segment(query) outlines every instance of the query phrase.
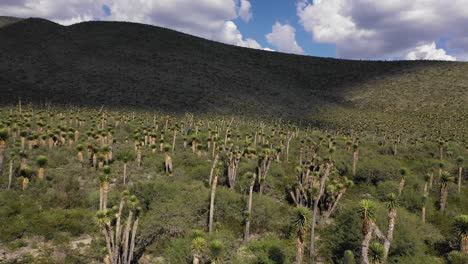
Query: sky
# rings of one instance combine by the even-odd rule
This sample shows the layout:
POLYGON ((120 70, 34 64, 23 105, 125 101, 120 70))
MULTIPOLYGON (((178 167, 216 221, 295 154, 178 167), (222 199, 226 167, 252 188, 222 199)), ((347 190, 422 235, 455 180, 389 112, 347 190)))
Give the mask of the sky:
POLYGON ((468 0, 336 0, 0 0, 0 15, 23 17, 42 17, 64 25, 69 25, 89 20, 126 21, 157 25, 228 44, 251 48, 313 56, 353 59, 396 60, 402 59, 449 60, 468 61, 468 0))

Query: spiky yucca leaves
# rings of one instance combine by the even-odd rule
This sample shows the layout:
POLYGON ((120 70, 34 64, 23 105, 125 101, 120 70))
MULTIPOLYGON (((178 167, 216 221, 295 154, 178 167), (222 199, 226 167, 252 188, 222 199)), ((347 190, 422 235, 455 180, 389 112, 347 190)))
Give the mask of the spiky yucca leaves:
POLYGON ((209 244, 209 248, 210 260, 212 264, 218 264, 222 263, 222 261, 224 253, 225 248, 223 243, 219 240, 214 240, 209 244))
POLYGON ((459 215, 455 218, 454 227, 457 235, 459 239, 460 247, 460 252, 463 254, 468 255, 468 215, 459 215))
POLYGON ((375 242, 371 244, 369 248, 369 259, 371 264, 379 264, 384 263, 384 258, 385 260, 384 253, 384 247, 381 243, 377 242, 375 242))
POLYGON ((363 221, 362 233, 365 234, 370 229, 369 224, 370 226, 370 221, 372 221, 375 219, 376 205, 374 201, 367 199, 365 199, 360 201, 359 206, 359 214, 360 214, 363 221))
POLYGON ((205 249, 207 245, 207 242, 205 238, 204 238, 200 235, 201 236, 197 236, 192 240, 192 244, 193 264, 199 264, 200 262, 200 260, 203 256, 203 252, 205 249))
POLYGON ((301 264, 303 260, 304 252, 304 242, 306 233, 309 228, 310 222, 310 212, 308 208, 302 206, 298 206, 295 211, 295 215, 292 222, 293 229, 296 234, 296 263, 301 264))

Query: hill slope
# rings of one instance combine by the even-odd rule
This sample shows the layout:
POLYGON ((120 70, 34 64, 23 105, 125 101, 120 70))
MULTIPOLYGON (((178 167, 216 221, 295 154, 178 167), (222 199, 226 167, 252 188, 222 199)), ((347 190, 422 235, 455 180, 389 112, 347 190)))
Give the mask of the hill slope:
POLYGON ((261 114, 300 119, 322 119, 319 114, 327 109, 337 110, 398 113, 415 111, 453 110, 465 117, 468 99, 467 63, 416 61, 353 61, 292 55, 242 48, 214 42, 162 28, 140 24, 116 22, 87 22, 65 27, 43 19, 27 19, 0 29, 0 90, 3 95, 0 100, 4 104, 13 104, 19 96, 25 101, 97 106, 105 105, 109 106, 150 108, 174 112, 200 112, 261 114))

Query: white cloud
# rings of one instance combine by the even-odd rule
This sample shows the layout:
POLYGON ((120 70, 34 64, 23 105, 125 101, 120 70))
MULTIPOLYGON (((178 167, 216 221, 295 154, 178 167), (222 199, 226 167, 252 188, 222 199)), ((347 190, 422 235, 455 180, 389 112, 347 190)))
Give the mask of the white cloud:
POLYGON ((137 22, 161 26, 210 39, 244 47, 262 48, 254 39, 245 39, 233 21, 238 18, 248 21, 252 17, 250 1, 245 0, 157 0, 60 0, 1 0, 0 7, 3 15, 23 17, 42 17, 66 25, 92 20, 111 20, 137 22), (107 17, 102 8, 104 4, 110 8, 111 14, 107 17))
POLYGON ((239 15, 243 21, 244 20, 246 22, 250 21, 250 20, 252 17, 251 5, 249 1, 247 0, 241 0, 240 2, 239 15))
POLYGON ((436 44, 437 43, 433 42, 432 43, 423 45, 417 47, 406 55, 406 59, 411 60, 443 60, 454 61, 457 59, 453 56, 447 55, 445 51, 445 50, 436 48, 436 44))
MULTIPOLYGON (((297 14, 304 29, 311 34, 314 40, 318 42, 336 44, 337 57, 350 58, 370 59, 381 58, 403 58, 410 52, 423 45, 428 45, 433 42, 443 39, 447 40, 447 47, 450 54, 454 54, 461 51, 468 51, 468 42, 463 41, 468 35, 468 28, 463 26, 468 23, 468 0, 455 0, 450 2, 437 0, 414 0, 410 1, 404 0, 383 1, 367 0, 314 0, 299 0, 297 4, 297 14), (458 50, 450 49, 457 46, 458 50)), ((440 52, 446 51, 434 48, 440 52)))
POLYGON ((281 23, 277 22, 272 26, 272 32, 266 35, 267 42, 273 46, 280 51, 283 52, 299 54, 304 54, 304 50, 298 44, 296 40, 295 33, 295 29, 291 25, 287 24, 282 25, 281 23))
POLYGON ((243 40, 243 38, 235 23, 231 21, 227 21, 224 25, 223 30, 221 31, 219 36, 216 36, 216 39, 228 44, 234 45, 251 48, 257 49, 261 49, 261 45, 257 42, 254 40, 249 38, 245 40, 243 40))

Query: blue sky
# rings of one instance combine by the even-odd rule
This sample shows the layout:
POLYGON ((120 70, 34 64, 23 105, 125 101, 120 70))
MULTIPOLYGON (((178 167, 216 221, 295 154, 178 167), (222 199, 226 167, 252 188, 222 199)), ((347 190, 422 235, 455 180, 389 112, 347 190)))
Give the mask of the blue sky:
POLYGON ((316 56, 352 59, 380 59, 393 60, 397 59, 452 60, 468 61, 468 0, 447 1, 433 0, 395 0, 391 1, 359 0, 191 0, 0 0, 0 15, 23 17, 41 17, 65 25, 94 20, 125 21, 136 22, 161 26, 224 43, 245 47, 316 56))
POLYGON ((325 57, 336 57, 335 44, 316 43, 318 42, 313 41, 312 36, 305 32, 298 22, 298 17, 296 13, 296 4, 291 0, 262 0, 258 1, 251 1, 253 14, 252 19, 248 22, 244 22, 241 18, 236 19, 237 24, 241 32, 247 37, 255 39, 264 47, 269 46, 264 35, 272 31, 272 26, 277 22, 284 24, 288 24, 292 26, 296 29, 296 40, 298 43, 304 50, 306 54, 311 55, 325 57))

